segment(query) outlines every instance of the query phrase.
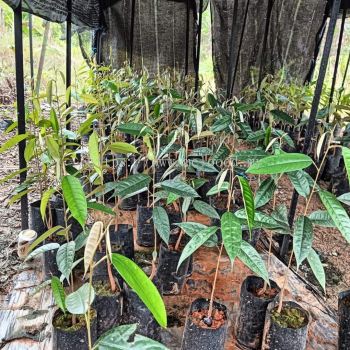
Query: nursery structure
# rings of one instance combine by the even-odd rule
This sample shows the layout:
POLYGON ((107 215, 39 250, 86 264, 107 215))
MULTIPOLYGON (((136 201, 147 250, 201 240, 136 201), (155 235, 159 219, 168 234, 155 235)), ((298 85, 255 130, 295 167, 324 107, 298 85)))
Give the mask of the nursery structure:
POLYGON ((306 349, 350 349, 349 320, 349 292, 344 290, 339 296, 338 314, 325 303, 326 277, 323 261, 315 247, 316 233, 319 228, 334 229, 349 243, 350 153, 347 122, 350 116, 350 95, 345 91, 350 62, 350 53, 339 90, 337 80, 350 1, 314 1, 234 0, 230 1, 72 0, 64 1, 4 0, 14 10, 17 107, 18 121, 8 127, 7 132, 19 131, 0 146, 0 154, 18 145, 20 168, 0 181, 20 180, 10 203, 20 201, 22 230, 18 240, 18 254, 23 260, 24 271, 18 275, 0 313, 0 345, 5 349, 235 349, 301 350, 306 349), (66 22, 65 92, 60 93, 57 78, 48 81, 45 94, 26 89, 23 62, 23 11, 58 23, 66 22), (72 95, 72 25, 95 30, 92 42, 93 55, 86 72, 84 84, 72 95), (203 12, 210 6, 212 14, 213 57, 216 92, 205 92, 200 75, 203 12), (332 45, 337 47, 330 88, 325 90, 325 81, 332 45), (299 272, 305 270, 312 272, 311 284, 299 272), (337 20, 341 21, 338 41, 334 39, 337 20), (287 192, 286 199, 279 196, 282 190, 287 192))

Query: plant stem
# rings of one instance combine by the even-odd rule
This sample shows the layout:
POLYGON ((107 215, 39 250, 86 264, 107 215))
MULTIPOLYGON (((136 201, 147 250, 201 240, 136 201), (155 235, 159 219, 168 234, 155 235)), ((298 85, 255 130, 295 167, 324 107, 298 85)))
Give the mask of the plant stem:
POLYGON ((90 307, 92 282, 93 270, 94 268, 93 263, 90 263, 90 267, 89 284, 89 288, 88 305, 88 309, 86 314, 85 315, 87 331, 88 336, 88 340, 89 350, 93 349, 92 348, 91 330, 90 326, 91 314, 91 309, 90 307))
POLYGON ((281 313, 283 304, 283 300, 286 287, 289 273, 291 266, 293 255, 294 252, 292 251, 290 256, 286 273, 285 273, 283 285, 280 295, 279 304, 277 312, 280 313, 281 313))
POLYGON ((216 285, 218 274, 219 266, 222 253, 224 244, 222 242, 221 244, 219 254, 217 261, 216 269, 214 277, 213 285, 210 299, 208 313, 208 318, 211 318, 212 316, 213 306, 213 302, 216 285))

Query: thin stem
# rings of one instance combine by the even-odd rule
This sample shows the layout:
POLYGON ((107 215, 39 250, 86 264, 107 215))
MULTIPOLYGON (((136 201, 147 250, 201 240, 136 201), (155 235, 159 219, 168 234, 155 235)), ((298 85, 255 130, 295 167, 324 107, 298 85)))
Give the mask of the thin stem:
POLYGON ((211 295, 209 305, 208 314, 208 318, 211 318, 212 316, 213 306, 213 302, 216 285, 218 274, 219 266, 222 253, 224 244, 222 243, 220 247, 219 255, 217 261, 216 269, 214 279, 211 295))
POLYGON ((280 313, 281 313, 283 304, 283 300, 286 287, 289 273, 291 266, 293 255, 294 252, 292 251, 290 256, 287 269, 284 280, 282 290, 281 289, 279 304, 277 312, 280 313))

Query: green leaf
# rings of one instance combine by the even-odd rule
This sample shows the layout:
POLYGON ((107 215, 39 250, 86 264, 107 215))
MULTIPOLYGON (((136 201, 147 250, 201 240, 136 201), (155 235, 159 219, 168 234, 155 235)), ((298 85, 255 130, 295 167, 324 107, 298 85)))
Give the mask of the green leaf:
POLYGON ((66 298, 64 289, 58 277, 54 276, 51 279, 51 287, 53 295, 54 298, 57 305, 62 311, 64 313, 66 313, 65 298, 66 298))
POLYGON ((26 134, 19 134, 21 135, 16 135, 14 136, 3 144, 0 148, 0 154, 4 152, 18 144, 20 142, 26 139, 29 136, 26 134))
POLYGON ((102 168, 100 155, 99 150, 99 139, 98 135, 95 130, 89 137, 89 139, 88 146, 90 158, 95 170, 102 179, 102 168))
POLYGON ((69 175, 63 177, 62 184, 62 189, 64 198, 67 204, 72 216, 79 222, 82 227, 84 227, 88 215, 87 208, 87 203, 85 195, 82 186, 80 182, 76 177, 69 175))
POLYGON ((198 159, 193 159, 189 161, 190 166, 191 166, 198 171, 210 173, 217 173, 218 171, 211 163, 198 159))
POLYGON ((29 170, 29 167, 21 169, 20 169, 16 171, 12 172, 6 176, 4 178, 0 179, 0 185, 15 177, 20 174, 24 172, 29 170))
POLYGON ((199 197, 198 193, 190 186, 184 182, 179 180, 166 180, 162 182, 161 181, 160 185, 165 191, 173 193, 178 195, 182 197, 191 197, 191 198, 195 197, 199 197))
POLYGON ((211 196, 220 193, 224 191, 226 191, 230 188, 230 184, 228 182, 224 181, 219 189, 218 184, 214 186, 207 192, 206 196, 211 196))
POLYGON ((268 283, 269 283, 269 276, 265 264, 263 260, 257 251, 248 243, 242 240, 241 244, 241 248, 237 256, 243 263, 257 275, 263 279, 268 283))
POLYGON ((213 152, 210 148, 206 147, 201 147, 193 149, 191 153, 190 152, 190 156, 196 157, 200 157, 209 156, 213 154, 213 152))
POLYGON ((55 140, 52 136, 48 135, 47 137, 46 135, 46 144, 48 151, 50 155, 56 163, 60 164, 60 155, 59 146, 55 140))
MULTIPOLYGON (((176 223, 176 225, 182 229, 186 234, 192 238, 200 232, 209 227, 205 225, 195 222, 183 222, 181 223, 176 223)), ((213 247, 217 245, 218 241, 217 235, 212 235, 203 245, 207 247, 213 247)))
POLYGON ((337 198, 339 201, 349 206, 350 206, 350 193, 346 193, 338 197, 337 198))
POLYGON ((260 185, 260 186, 257 191, 255 197, 255 207, 256 209, 261 207, 267 204, 272 198, 276 189, 276 185, 274 179, 272 178, 266 178, 260 185))
MULTIPOLYGON (((254 227, 257 228, 263 228, 273 230, 280 229, 284 229, 287 231, 284 233, 288 234, 289 228, 287 224, 287 222, 284 226, 282 223, 278 222, 272 217, 269 215, 259 211, 255 211, 254 227)), ((237 211, 236 210, 235 214, 239 219, 243 219, 246 223, 246 215, 245 210, 241 209, 237 211)))
POLYGON ((151 129, 143 124, 135 123, 124 123, 126 124, 119 125, 117 128, 120 132, 136 136, 139 136, 152 135, 152 129, 151 129))
POLYGON ((36 144, 36 139, 34 138, 32 139, 31 139, 27 142, 24 154, 24 157, 27 163, 33 158, 36 144))
POLYGON ((133 261, 119 254, 114 253, 112 256, 112 262, 114 266, 121 276, 126 282, 130 286, 143 302, 149 310, 153 315, 157 322, 163 327, 167 327, 167 318, 165 306, 161 296, 159 292, 155 286, 142 269, 137 266, 133 261))
POLYGON ((342 153, 346 169, 348 176, 349 182, 350 180, 350 149, 346 147, 342 147, 342 153))
POLYGON ((90 104, 96 104, 96 105, 98 104, 98 100, 91 94, 80 94, 80 97, 85 103, 90 104))
POLYGON ((302 262, 307 258, 312 247, 313 235, 313 228, 312 223, 310 219, 304 216, 299 216, 295 223, 293 239, 293 248, 297 264, 297 270, 302 262))
POLYGON ((165 209, 159 206, 157 206, 153 208, 153 221, 156 229, 160 236, 167 245, 169 243, 170 231, 170 227, 169 218, 167 213, 165 209))
POLYGON ((87 202, 87 208, 103 212, 110 215, 115 216, 116 216, 116 213, 109 207, 100 203, 94 202, 87 202))
POLYGON ((205 202, 199 200, 195 200, 193 203, 194 208, 200 213, 211 218, 216 219, 220 219, 220 217, 216 210, 211 206, 205 202))
POLYGON ((218 228, 216 227, 207 227, 196 234, 188 243, 184 248, 181 255, 177 266, 177 270, 178 270, 182 263, 190 256, 201 246, 216 232, 218 228))
POLYGON ((189 106, 188 106, 181 104, 173 104, 172 107, 173 110, 184 113, 195 113, 193 112, 197 109, 196 108, 189 106))
POLYGON ((284 153, 276 155, 270 156, 262 159, 253 164, 247 171, 247 173, 264 175, 262 174, 278 174, 287 172, 291 172, 303 169, 309 167, 312 163, 312 159, 308 156, 303 154, 295 153, 284 153))
POLYGON ((136 175, 131 175, 129 176, 125 179, 121 181, 117 182, 116 187, 115 194, 122 198, 127 198, 132 196, 135 194, 145 191, 151 181, 151 177, 147 175, 143 174, 134 174, 136 175))
POLYGON ((286 113, 282 111, 278 110, 273 110, 270 112, 274 119, 289 123, 290 124, 294 124, 294 119, 286 113))
POLYGON ((71 241, 62 245, 61 245, 57 252, 56 256, 56 260, 57 264, 59 270, 62 274, 67 280, 69 283, 69 278, 71 273, 74 260, 75 252, 75 241, 71 241))
POLYGON ((311 248, 311 249, 307 258, 307 260, 316 278, 322 287, 325 292, 326 290, 326 277, 323 265, 318 255, 315 250, 311 248))
POLYGON ((48 230, 38 237, 29 247, 29 252, 30 252, 41 243, 46 239, 52 235, 52 234, 57 233, 62 230, 64 230, 65 229, 61 226, 56 226, 48 230))
POLYGON ((130 337, 136 332, 137 326, 135 323, 130 325, 124 325, 116 327, 110 330, 102 335, 94 346, 93 350, 169 350, 165 346, 158 342, 154 340, 137 334, 133 337, 130 337), (133 339, 132 341, 129 339, 133 339))
POLYGON ((57 243, 51 243, 41 246, 33 251, 26 257, 25 261, 29 260, 40 254, 45 253, 43 252, 54 250, 59 248, 61 246, 57 243))
POLYGON ((70 294, 66 297, 66 307, 69 312, 74 315, 83 315, 87 313, 89 307, 92 303, 93 302, 95 297, 95 293, 93 287, 88 284, 90 283, 86 283, 82 286, 76 291, 70 294))
POLYGON ((112 152, 117 153, 123 154, 136 153, 134 154, 138 153, 137 149, 132 145, 125 142, 117 142, 110 144, 108 147, 112 152))
POLYGON ((255 149, 253 150, 245 150, 239 151, 233 154, 233 158, 240 161, 252 162, 257 160, 265 158, 268 156, 265 152, 264 150, 255 149))
POLYGON ((43 222, 45 222, 46 215, 46 211, 47 205, 51 197, 55 191, 53 188, 49 188, 43 193, 40 204, 40 211, 43 222))
POLYGON ((346 240, 350 243, 350 219, 347 213, 340 203, 334 195, 326 191, 319 191, 319 195, 322 202, 330 216, 339 230, 346 240))
POLYGON ((310 194, 310 188, 308 179, 304 174, 306 173, 303 171, 298 171, 294 172, 290 172, 287 174, 290 180, 298 194, 305 198, 310 194))
POLYGON ((321 226, 323 227, 334 228, 336 227, 334 222, 328 212, 326 211, 318 210, 320 211, 316 211, 310 214, 308 217, 312 222, 315 225, 321 226))
POLYGON ((255 213, 254 200, 253 192, 252 191, 249 182, 244 178, 240 176, 238 176, 239 181, 243 198, 247 221, 250 233, 251 235, 251 229, 253 228, 254 224, 255 213))
POLYGON ((231 212, 227 212, 222 215, 221 222, 221 229, 223 242, 228 255, 231 261, 233 267, 234 260, 238 254, 241 248, 242 236, 242 229, 241 224, 238 218, 231 212))

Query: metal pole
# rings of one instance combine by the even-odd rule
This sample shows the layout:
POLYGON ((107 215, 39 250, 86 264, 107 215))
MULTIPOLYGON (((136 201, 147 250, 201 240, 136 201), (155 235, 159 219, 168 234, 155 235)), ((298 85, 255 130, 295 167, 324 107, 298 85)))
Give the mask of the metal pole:
POLYGON ((189 71, 189 50, 190 24, 190 0, 187 0, 186 3, 186 42, 185 61, 185 76, 187 76, 189 71))
MULTIPOLYGON (((324 49, 321 61, 319 73, 315 90, 308 124, 305 136, 305 139, 302 152, 305 154, 309 154, 310 150, 311 141, 313 137, 316 123, 316 119, 321 96, 331 49, 333 41, 334 33, 341 3, 341 0, 334 0, 331 16, 324 49)), ((293 224, 299 197, 297 192, 294 190, 289 213, 288 221, 291 228, 293 227, 293 224)), ((286 235, 284 237, 282 246, 280 252, 280 256, 283 258, 288 252, 290 240, 290 236, 286 235)))
POLYGON ((203 0, 200 0, 199 9, 199 19, 198 32, 197 43, 196 62, 195 81, 195 93, 197 96, 198 98, 199 86, 199 68, 200 62, 201 42, 201 33, 202 29, 203 9, 203 0))
MULTIPOLYGON (((18 7, 14 11, 14 19, 15 53, 16 79, 17 103, 18 135, 26 133, 25 118, 25 101, 24 80, 23 57, 23 44, 22 21, 22 1, 20 1, 18 7)), ((28 229, 28 199, 27 195, 21 196, 21 225, 22 229, 28 229)), ((24 140, 19 143, 19 168, 23 169, 27 167, 26 161, 24 155, 26 145, 26 141, 24 140)), ((22 183, 26 180, 27 172, 25 171, 20 174, 20 183, 22 183)))
POLYGON ((135 18, 136 0, 132 0, 131 16, 131 20, 130 37, 130 66, 132 66, 133 60, 133 54, 134 38, 134 34, 135 18))
POLYGON ((30 71, 31 83, 31 87, 32 93, 34 90, 34 67, 33 48, 33 31, 32 14, 29 14, 29 44, 30 62, 30 71))
MULTIPOLYGON (((71 58, 72 54, 71 49, 72 43, 71 45, 72 27, 72 0, 67 0, 67 11, 66 32, 66 87, 67 91, 71 86, 71 66, 72 62, 71 58)), ((68 98, 67 103, 67 107, 68 109, 71 105, 71 94, 70 92, 68 98)), ((67 128, 69 131, 70 127, 70 123, 67 124, 67 128)), ((67 115, 67 120, 69 120, 71 115, 67 115)))

